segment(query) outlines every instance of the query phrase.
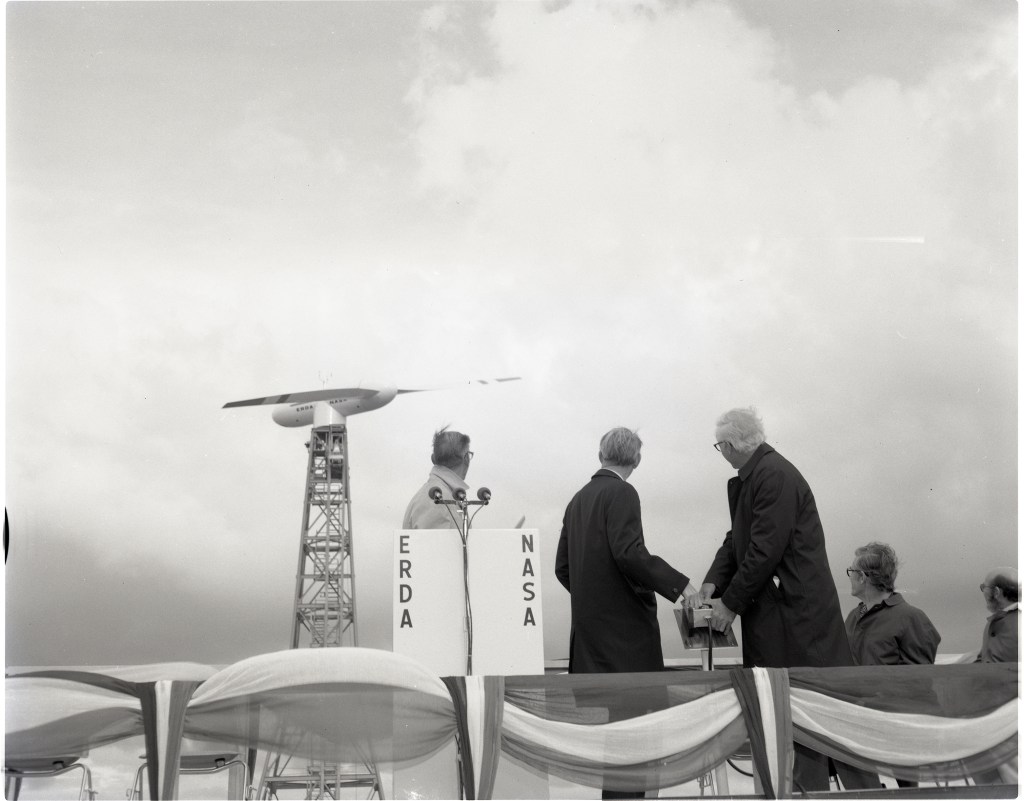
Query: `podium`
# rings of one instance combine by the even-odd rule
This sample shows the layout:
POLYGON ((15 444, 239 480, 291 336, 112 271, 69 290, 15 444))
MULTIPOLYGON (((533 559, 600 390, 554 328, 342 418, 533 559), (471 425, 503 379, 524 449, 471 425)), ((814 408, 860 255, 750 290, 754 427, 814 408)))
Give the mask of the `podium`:
POLYGON ((542 593, 539 532, 535 529, 470 529, 465 550, 458 530, 398 530, 394 532, 393 609, 393 650, 418 661, 440 676, 471 675, 539 675, 544 673, 542 593))

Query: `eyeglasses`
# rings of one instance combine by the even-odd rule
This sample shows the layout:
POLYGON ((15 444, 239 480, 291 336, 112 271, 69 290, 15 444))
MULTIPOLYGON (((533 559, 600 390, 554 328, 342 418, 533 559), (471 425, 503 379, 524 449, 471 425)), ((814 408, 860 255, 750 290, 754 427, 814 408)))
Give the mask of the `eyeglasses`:
POLYGON ((727 444, 728 444, 727 441, 721 441, 714 443, 713 447, 716 451, 721 452, 722 450, 722 445, 727 444))
POLYGON ((473 451, 466 451, 465 458, 469 459, 467 460, 472 460, 474 453, 473 451))
POLYGON ((983 583, 979 585, 979 589, 983 592, 988 589, 992 589, 992 585, 988 585, 984 583, 983 583))
POLYGON ((854 573, 858 573, 864 576, 864 571, 856 568, 849 567, 845 570, 848 577, 852 577, 854 573))

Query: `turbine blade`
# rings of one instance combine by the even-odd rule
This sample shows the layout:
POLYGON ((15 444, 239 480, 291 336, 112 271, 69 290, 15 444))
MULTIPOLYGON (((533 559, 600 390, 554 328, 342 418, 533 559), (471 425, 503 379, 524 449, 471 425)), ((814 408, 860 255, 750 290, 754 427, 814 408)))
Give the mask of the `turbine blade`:
POLYGON ((468 380, 464 382, 458 382, 435 387, 421 388, 406 388, 397 390, 397 394, 403 394, 419 392, 432 391, 455 388, 468 385, 479 384, 487 385, 493 383, 497 383, 521 380, 521 377, 502 377, 504 378, 468 380))
POLYGON ((345 388, 343 389, 329 389, 301 392, 236 401, 225 404, 222 408, 230 408, 250 406, 303 403, 341 398, 368 398, 378 394, 378 390, 374 390, 359 388, 345 388))

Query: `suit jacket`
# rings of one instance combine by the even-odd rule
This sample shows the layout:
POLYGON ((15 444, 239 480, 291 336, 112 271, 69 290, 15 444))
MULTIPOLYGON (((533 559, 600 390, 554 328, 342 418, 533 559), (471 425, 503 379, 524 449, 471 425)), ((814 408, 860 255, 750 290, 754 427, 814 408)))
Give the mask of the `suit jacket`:
POLYGON ((727 485, 732 528, 727 534, 704 581, 716 585, 716 596, 741 617, 744 666, 783 667, 807 666, 816 667, 852 665, 853 661, 836 588, 827 558, 823 531, 811 489, 797 469, 764 442, 727 485))
POLYGON ((572 617, 569 672, 580 673, 656 671, 664 669, 655 592, 674 602, 689 582, 688 578, 660 558, 649 553, 644 543, 639 496, 634 487, 611 470, 601 469, 573 498, 566 510, 557 550, 555 575, 570 593, 572 617))

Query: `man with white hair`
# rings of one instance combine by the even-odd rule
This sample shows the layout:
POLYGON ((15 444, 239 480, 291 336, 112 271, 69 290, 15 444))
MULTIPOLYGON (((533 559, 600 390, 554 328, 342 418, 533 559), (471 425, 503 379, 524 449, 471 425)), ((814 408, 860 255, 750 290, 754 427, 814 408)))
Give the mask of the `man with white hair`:
POLYGON ((1011 567, 1002 567, 991 571, 980 586, 987 608, 990 613, 983 633, 982 648, 975 662, 1019 662, 1019 594, 1020 588, 1018 570, 1011 567))
POLYGON ((661 671, 664 667, 655 593, 673 602, 683 596, 698 596, 688 577, 646 549, 642 527, 639 494, 627 480, 640 462, 641 439, 626 427, 609 431, 600 441, 599 456, 601 467, 567 505, 557 549, 555 575, 570 594, 571 616, 569 673, 661 671))
MULTIPOLYGON (((743 667, 825 667, 854 665, 837 592, 826 553, 824 534, 812 491, 801 473, 765 441, 763 423, 753 408, 735 408, 718 418, 714 446, 738 473, 727 484, 731 526, 705 578, 698 602, 712 607, 711 627, 722 632, 741 616, 743 667)), ((793 781, 798 791, 829 790, 827 757, 796 744, 793 781)), ((846 789, 878 788, 879 777, 837 762, 836 767, 846 789)))

